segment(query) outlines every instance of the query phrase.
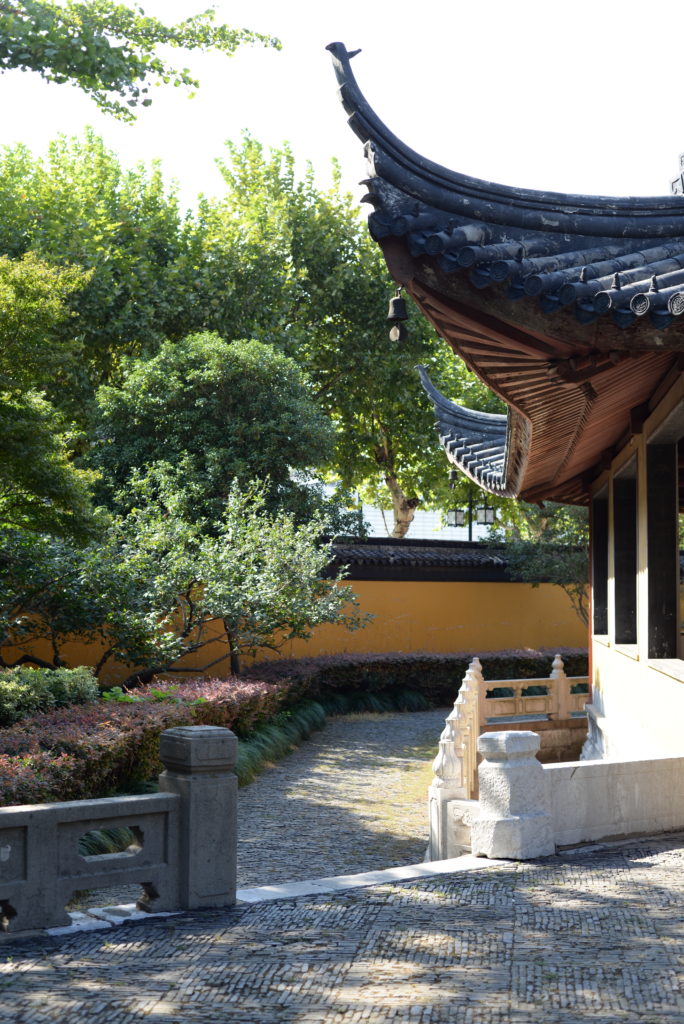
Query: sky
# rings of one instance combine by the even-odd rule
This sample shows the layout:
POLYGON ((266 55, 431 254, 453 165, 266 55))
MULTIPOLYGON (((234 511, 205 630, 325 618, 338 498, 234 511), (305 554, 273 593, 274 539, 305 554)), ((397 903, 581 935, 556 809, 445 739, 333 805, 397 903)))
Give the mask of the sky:
MULTIPOLYGON (((238 140, 245 129, 269 147, 289 141, 300 164, 312 161, 320 184, 328 184, 331 157, 341 162, 344 186, 361 195, 356 183, 366 174, 361 144, 346 125, 326 44, 337 39, 360 52, 353 65, 361 89, 380 117, 407 145, 455 170, 507 184, 558 191, 616 195, 666 195, 684 149, 684 124, 680 102, 684 5, 665 0, 651 10, 641 2, 602 3, 578 0, 571 5, 531 0, 474 2, 457 0, 343 0, 221 0, 216 4, 218 20, 280 37, 283 51, 244 46, 235 56, 171 54, 176 62, 191 67, 202 82, 195 99, 187 99, 182 90, 164 86, 153 91, 153 102, 131 127, 98 112, 96 106, 75 88, 44 83, 38 76, 14 71, 0 76, 0 144, 24 143, 41 153, 56 134, 78 135, 91 124, 127 166, 159 158, 167 175, 178 180, 183 205, 191 205, 198 193, 221 194, 222 182, 215 165, 227 139, 238 140)), ((206 0, 139 0, 146 12, 172 22, 205 9, 206 0)))

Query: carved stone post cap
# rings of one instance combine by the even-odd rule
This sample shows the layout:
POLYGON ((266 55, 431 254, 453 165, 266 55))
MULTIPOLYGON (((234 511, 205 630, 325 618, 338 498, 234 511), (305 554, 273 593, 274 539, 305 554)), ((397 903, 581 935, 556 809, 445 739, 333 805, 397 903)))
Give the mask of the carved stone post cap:
POLYGON ((503 761, 533 757, 540 748, 540 736, 532 731, 497 731, 483 734, 478 738, 478 750, 487 761, 503 761))
POLYGON ((184 726, 172 728, 163 732, 160 738, 160 757, 166 768, 186 773, 229 771, 235 766, 237 755, 237 738, 232 731, 225 727, 205 726, 184 726))

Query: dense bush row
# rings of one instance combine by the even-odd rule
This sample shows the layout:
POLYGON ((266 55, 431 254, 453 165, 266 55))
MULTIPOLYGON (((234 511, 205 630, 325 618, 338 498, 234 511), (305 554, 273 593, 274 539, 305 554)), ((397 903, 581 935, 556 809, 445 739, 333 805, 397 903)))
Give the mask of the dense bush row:
POLYGON ((99 797, 156 776, 162 768, 158 754, 160 733, 168 728, 183 725, 208 724, 228 727, 240 734, 248 734, 260 723, 276 714, 288 692, 287 686, 229 678, 222 680, 191 680, 181 687, 171 684, 139 689, 133 702, 112 701, 70 707, 37 715, 0 732, 0 804, 7 805, 99 797))
MULTIPOLYGON (((418 691, 434 706, 446 705, 454 700, 463 677, 472 658, 473 653, 392 653, 348 654, 260 663, 242 675, 277 684, 286 683, 294 692, 315 699, 326 698, 338 691, 384 692, 397 689, 418 691)), ((567 676, 585 676, 587 672, 587 651, 581 648, 559 648, 552 650, 538 650, 524 649, 480 653, 485 680, 549 677, 551 671, 553 656, 560 652, 567 676)))
MULTIPOLYGON (((232 728, 242 740, 240 771, 244 781, 253 776, 265 759, 275 759, 323 723, 325 714, 357 710, 415 709, 452 703, 472 655, 468 654, 390 654, 334 656, 264 663, 251 670, 252 679, 191 680, 180 685, 170 683, 140 688, 130 695, 113 691, 109 700, 58 708, 28 718, 0 731, 0 805, 98 797, 155 777, 162 768, 158 755, 159 737, 164 729, 179 725, 210 724, 232 728)), ((549 676, 553 653, 538 651, 502 651, 481 655, 486 680, 549 676)), ((64 674, 52 681, 54 704, 64 703, 67 691, 83 701, 91 691, 85 675, 69 692, 64 674)), ((578 649, 561 649, 568 675, 586 675, 586 653, 578 649)))
POLYGON ((21 666, 0 669, 0 726, 8 726, 28 716, 69 705, 91 703, 98 700, 99 690, 97 682, 91 669, 86 667, 49 669, 21 666))

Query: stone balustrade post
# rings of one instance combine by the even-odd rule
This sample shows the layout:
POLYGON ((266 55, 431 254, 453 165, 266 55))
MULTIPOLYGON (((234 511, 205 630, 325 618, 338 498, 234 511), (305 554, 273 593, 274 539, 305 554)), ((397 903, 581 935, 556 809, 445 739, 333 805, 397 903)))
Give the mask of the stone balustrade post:
POLYGON ((555 850, 547 784, 543 768, 535 756, 540 744, 539 735, 528 731, 505 731, 482 734, 478 742, 478 749, 484 759, 479 767, 479 815, 472 825, 472 852, 479 856, 525 860, 553 854, 555 850))
POLYGON ((568 678, 565 672, 563 661, 559 654, 556 654, 553 660, 551 673, 549 678, 553 681, 554 700, 553 707, 553 711, 558 720, 563 720, 570 717, 570 690, 568 678))
POLYGON ((477 766, 477 743, 480 732, 479 689, 482 676, 478 668, 480 659, 473 659, 464 677, 459 696, 461 698, 464 710, 465 725, 463 744, 465 749, 464 766, 464 783, 466 790, 466 798, 471 799, 476 797, 478 789, 477 766))
POLYGON ((159 787, 162 792, 177 794, 180 798, 179 897, 181 909, 228 906, 235 903, 237 842, 237 779, 234 771, 237 757, 237 737, 228 729, 211 726, 172 727, 161 735, 160 756, 166 770, 160 775, 159 787))

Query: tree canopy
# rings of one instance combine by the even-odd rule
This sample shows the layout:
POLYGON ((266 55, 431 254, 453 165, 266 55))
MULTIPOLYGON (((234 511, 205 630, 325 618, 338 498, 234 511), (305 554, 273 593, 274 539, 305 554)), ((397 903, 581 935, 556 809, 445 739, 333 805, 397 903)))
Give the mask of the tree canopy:
POLYGON ((74 339, 58 345, 45 345, 46 335, 70 317, 66 303, 70 295, 85 284, 88 276, 73 270, 59 270, 30 255, 17 261, 0 255, 0 524, 35 531, 45 531, 61 535, 85 536, 93 524, 89 492, 92 475, 76 468, 70 459, 69 428, 42 394, 45 384, 77 359, 80 345, 74 339))
POLYGON ((0 0, 0 71, 15 69, 37 72, 48 81, 60 84, 68 83, 78 86, 104 111, 126 121, 134 120, 137 107, 151 105, 150 87, 154 84, 167 84, 195 89, 199 84, 186 68, 176 68, 160 55, 160 49, 166 46, 186 50, 216 50, 230 56, 241 44, 256 43, 280 48, 277 39, 243 29, 236 30, 215 22, 215 11, 211 8, 173 25, 166 25, 157 18, 146 16, 143 9, 109 0, 0 0))
POLYGON ((178 322, 179 294, 183 286, 175 265, 183 250, 182 221, 173 189, 167 185, 158 166, 123 169, 116 157, 90 129, 82 139, 56 139, 45 157, 35 157, 25 146, 8 147, 0 152, 0 252, 15 260, 31 251, 49 265, 83 270, 82 286, 64 298, 70 314, 45 325, 44 350, 58 352, 78 346, 78 357, 43 379, 49 398, 72 418, 85 425, 96 387, 117 377, 123 356, 153 355, 164 338, 181 336, 184 324, 178 322))
POLYGON ((329 456, 332 439, 332 427, 314 402, 304 374, 293 360, 258 340, 227 342, 214 333, 206 332, 163 344, 153 359, 132 361, 120 387, 104 386, 98 391, 96 437, 88 462, 102 472, 101 492, 111 503, 118 491, 117 507, 131 507, 139 497, 127 486, 134 471, 144 475, 149 469, 157 469, 157 485, 162 477, 182 490, 187 516, 213 522, 221 518, 232 484, 261 480, 274 503, 288 507, 298 486, 291 472, 317 466, 329 456))
POLYGON ((14 660, 56 668, 65 663, 65 646, 74 633, 100 647, 96 672, 105 683, 113 666, 129 666, 128 685, 149 680, 160 672, 202 672, 178 664, 186 655, 204 651, 204 671, 229 657, 233 672, 239 671, 241 655, 265 649, 278 650, 291 639, 310 637, 313 626, 334 622, 352 629, 364 624, 350 589, 323 575, 330 558, 329 549, 319 541, 326 524, 315 518, 302 527, 288 511, 268 512, 258 490, 245 494, 233 488, 216 532, 210 534, 175 510, 173 493, 160 505, 146 504, 112 520, 101 538, 82 548, 50 536, 0 529, 0 644, 16 641, 23 645, 46 641, 48 653, 42 658, 26 654, 14 660))
POLYGON ((495 538, 506 541, 506 555, 509 573, 514 579, 537 586, 543 581, 559 585, 567 595, 577 615, 585 625, 588 621, 589 604, 588 581, 588 556, 589 526, 587 508, 546 502, 538 506, 520 502, 510 502, 507 520, 502 522, 494 533, 495 538))
POLYGON ((330 474, 369 501, 394 508, 396 537, 406 534, 416 506, 444 506, 450 500, 444 458, 435 440, 432 408, 421 387, 414 365, 424 362, 446 392, 474 407, 497 412, 502 404, 466 369, 422 318, 412 313, 405 342, 390 343, 386 318, 388 300, 394 289, 378 249, 370 238, 353 199, 340 190, 339 175, 329 191, 317 189, 311 168, 298 180, 290 149, 268 152, 248 136, 240 147, 228 144, 228 157, 219 164, 226 184, 225 196, 201 204, 196 222, 187 226, 191 236, 186 255, 196 269, 194 285, 189 274, 186 298, 205 318, 205 324, 229 338, 236 328, 272 342, 296 359, 313 380, 317 400, 335 426, 335 451, 329 465, 330 474), (202 309, 201 294, 220 278, 230 282, 209 306, 202 309))

